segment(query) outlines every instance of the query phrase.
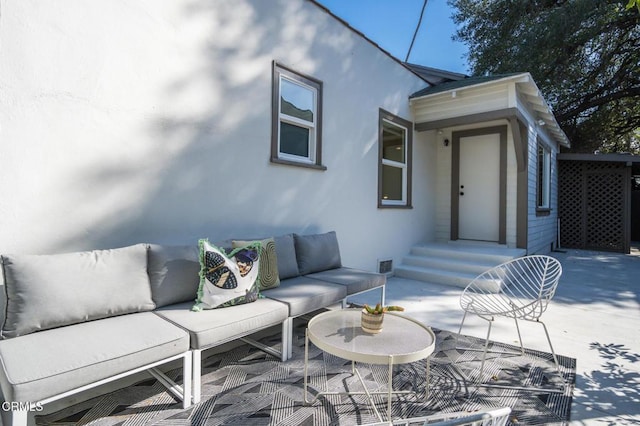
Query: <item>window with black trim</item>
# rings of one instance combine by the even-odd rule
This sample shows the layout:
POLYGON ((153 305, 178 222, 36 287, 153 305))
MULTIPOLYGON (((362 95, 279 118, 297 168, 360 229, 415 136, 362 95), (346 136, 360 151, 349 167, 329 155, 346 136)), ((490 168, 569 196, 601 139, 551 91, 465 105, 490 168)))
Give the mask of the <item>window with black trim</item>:
POLYGON ((322 144, 322 82, 313 78, 296 72, 274 62, 273 73, 271 162, 325 169, 321 162, 322 144))
POLYGON ((551 152, 543 143, 538 143, 537 154, 537 209, 541 211, 548 211, 550 208, 551 176, 551 152))
POLYGON ((407 208, 411 207, 412 145, 412 123, 381 109, 379 115, 379 158, 378 207, 402 207, 407 208))

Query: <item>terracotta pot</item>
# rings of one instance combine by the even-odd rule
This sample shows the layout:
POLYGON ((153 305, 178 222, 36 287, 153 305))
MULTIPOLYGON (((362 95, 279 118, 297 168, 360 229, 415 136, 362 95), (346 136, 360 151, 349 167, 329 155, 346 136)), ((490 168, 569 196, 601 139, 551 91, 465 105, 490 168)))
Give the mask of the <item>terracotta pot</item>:
POLYGON ((361 318, 361 326, 363 330, 367 333, 375 334, 379 333, 382 329, 384 314, 370 314, 363 308, 361 318))

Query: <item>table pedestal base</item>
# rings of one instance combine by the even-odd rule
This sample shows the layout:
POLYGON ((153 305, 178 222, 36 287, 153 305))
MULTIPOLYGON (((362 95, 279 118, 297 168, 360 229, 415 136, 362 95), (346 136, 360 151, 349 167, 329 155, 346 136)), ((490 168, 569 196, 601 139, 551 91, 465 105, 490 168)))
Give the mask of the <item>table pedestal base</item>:
MULTIPOLYGON (((355 361, 352 361, 352 374, 356 374, 364 390, 365 391, 325 392, 320 392, 311 400, 308 399, 308 350, 309 343, 308 330, 305 333, 305 353, 304 376, 304 393, 305 403, 310 404, 314 402, 323 396, 332 395, 366 395, 369 402, 380 422, 384 422, 382 415, 377 408, 373 399, 373 395, 387 395, 387 421, 392 423, 392 399, 393 395, 398 395, 414 393, 413 391, 394 391, 392 382, 393 376, 393 369, 394 361, 393 356, 388 356, 388 386, 387 391, 369 391, 360 373, 356 367, 355 361)), ((426 364, 425 391, 425 402, 429 396, 429 386, 430 366, 429 357, 426 357, 426 364)))

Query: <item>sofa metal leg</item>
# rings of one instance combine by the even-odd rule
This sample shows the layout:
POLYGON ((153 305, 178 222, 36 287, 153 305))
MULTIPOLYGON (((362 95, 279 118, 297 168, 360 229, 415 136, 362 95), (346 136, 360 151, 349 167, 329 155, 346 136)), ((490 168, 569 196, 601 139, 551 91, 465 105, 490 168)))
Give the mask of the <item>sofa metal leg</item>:
POLYGON ((193 391, 192 394, 193 403, 196 404, 200 402, 201 396, 201 381, 202 361, 201 356, 202 350, 196 349, 191 351, 192 355, 192 387, 193 391))
POLYGON ((292 330, 293 318, 287 318, 282 322, 281 329, 281 339, 282 343, 281 345, 282 349, 279 351, 252 338, 248 337, 240 337, 239 340, 251 345, 277 358, 280 358, 283 362, 292 357, 292 344, 293 332, 292 330))
POLYGON ((186 409, 190 407, 192 403, 192 387, 193 389, 192 380, 192 356, 190 351, 184 354, 183 363, 183 409, 186 409))
POLYGON ((281 333, 282 337, 282 347, 281 360, 282 362, 286 361, 289 357, 289 346, 290 344, 288 336, 289 330, 288 326, 289 318, 288 318, 283 321, 282 325, 282 329, 281 333))
POLYGON ((16 411, 11 411, 11 426, 27 426, 28 424, 29 411, 25 410, 18 410, 16 411))
POLYGON ((156 367, 149 368, 148 372, 167 388, 167 390, 177 398, 183 401, 183 408, 188 408, 191 404, 191 374, 192 376, 191 367, 191 357, 188 352, 183 355, 183 385, 181 386, 177 384, 164 373, 156 367))
POLYGON ((287 324, 286 325, 287 331, 287 346, 286 350, 287 350, 286 360, 292 358, 293 336, 293 318, 287 318, 287 319, 283 325, 287 324))

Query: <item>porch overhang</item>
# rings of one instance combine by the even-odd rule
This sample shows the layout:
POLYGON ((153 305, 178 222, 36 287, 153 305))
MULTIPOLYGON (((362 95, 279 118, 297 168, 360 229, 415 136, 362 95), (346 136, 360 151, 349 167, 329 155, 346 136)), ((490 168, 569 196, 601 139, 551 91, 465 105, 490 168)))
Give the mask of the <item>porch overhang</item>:
MULTIPOLYGON (((499 76, 475 77, 449 82, 426 88, 410 96, 410 101, 415 117, 415 130, 419 132, 504 119, 514 122, 519 122, 526 127, 533 125, 548 135, 550 139, 565 147, 570 147, 569 139, 559 125, 529 72, 499 76)), ((512 133, 516 133, 516 126, 512 126, 512 133)))

